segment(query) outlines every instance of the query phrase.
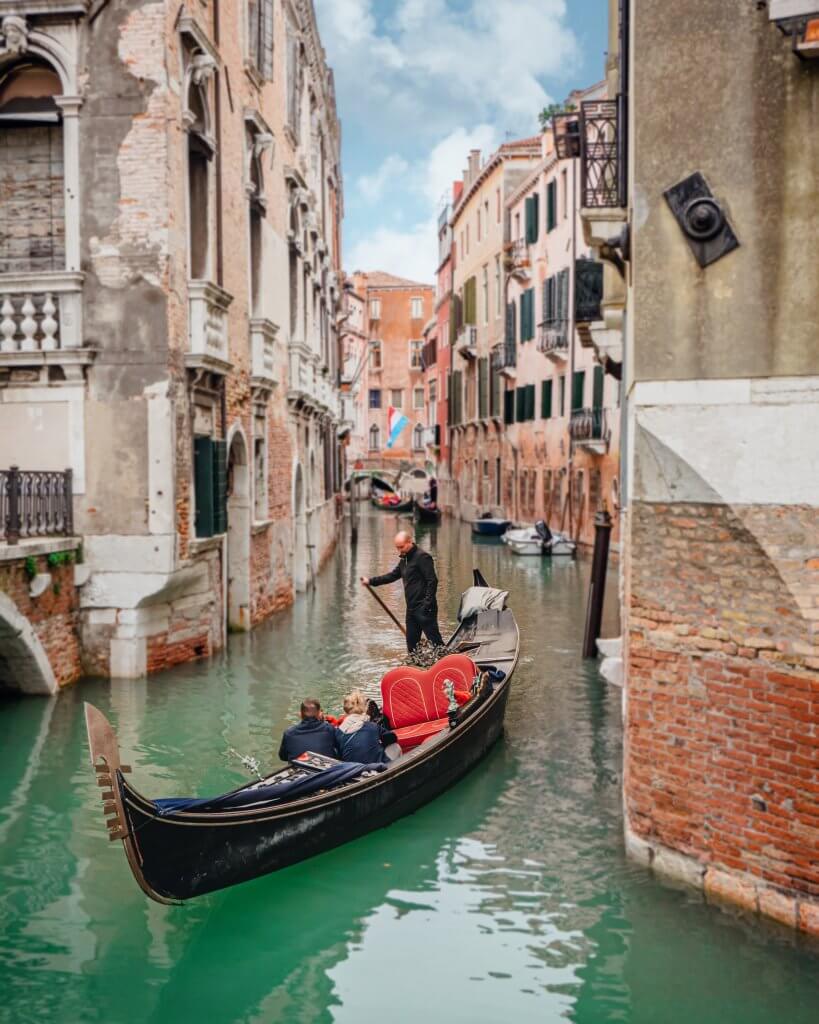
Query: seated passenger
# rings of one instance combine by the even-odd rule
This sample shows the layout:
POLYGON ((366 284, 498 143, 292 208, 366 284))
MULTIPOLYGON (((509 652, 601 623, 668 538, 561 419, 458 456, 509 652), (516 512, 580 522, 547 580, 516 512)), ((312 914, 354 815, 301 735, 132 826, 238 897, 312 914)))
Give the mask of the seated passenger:
POLYGON ((343 705, 345 716, 336 732, 339 756, 343 761, 365 763, 386 763, 388 759, 384 744, 394 742, 395 737, 371 720, 367 712, 367 701, 361 691, 356 689, 344 698, 343 705))
POLYGON ((307 697, 301 704, 301 722, 286 729, 283 735, 279 751, 279 758, 284 761, 290 761, 306 751, 337 758, 339 754, 336 739, 336 728, 324 720, 319 700, 307 697))

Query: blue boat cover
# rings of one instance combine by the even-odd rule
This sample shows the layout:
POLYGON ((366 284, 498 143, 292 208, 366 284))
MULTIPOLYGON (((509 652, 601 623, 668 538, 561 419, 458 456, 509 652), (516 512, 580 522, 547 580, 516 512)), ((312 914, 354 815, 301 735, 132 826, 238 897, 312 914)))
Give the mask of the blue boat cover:
POLYGON ((180 811, 214 812, 274 804, 299 799, 321 790, 330 789, 352 781, 366 771, 379 772, 387 768, 386 764, 364 764, 352 762, 343 762, 334 767, 299 778, 293 781, 274 784, 255 783, 219 796, 204 798, 170 798, 158 799, 153 802, 161 816, 180 811))

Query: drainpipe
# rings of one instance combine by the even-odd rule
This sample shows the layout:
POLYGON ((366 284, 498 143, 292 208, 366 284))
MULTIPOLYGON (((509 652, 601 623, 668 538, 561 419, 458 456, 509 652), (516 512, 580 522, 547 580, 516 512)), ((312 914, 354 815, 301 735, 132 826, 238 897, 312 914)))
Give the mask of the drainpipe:
MULTIPOLYGON (((570 340, 568 385, 569 399, 569 424, 571 419, 573 400, 573 383, 575 363, 575 284, 576 255, 577 245, 577 176, 578 172, 577 157, 572 157, 572 234, 569 300, 569 336, 570 340)), ((569 431, 567 462, 567 477, 568 491, 567 496, 569 533, 571 537, 573 524, 572 481, 573 455, 573 442, 569 431)))
MULTIPOLYGON (((216 244, 217 248, 216 261, 217 284, 222 288, 224 281, 223 238, 222 163, 221 110, 221 75, 217 72, 215 79, 215 91, 214 113, 216 144, 215 164, 216 192, 216 244)), ((220 19, 219 0, 214 0, 213 7, 213 24, 214 44, 218 48, 220 41, 220 19)))

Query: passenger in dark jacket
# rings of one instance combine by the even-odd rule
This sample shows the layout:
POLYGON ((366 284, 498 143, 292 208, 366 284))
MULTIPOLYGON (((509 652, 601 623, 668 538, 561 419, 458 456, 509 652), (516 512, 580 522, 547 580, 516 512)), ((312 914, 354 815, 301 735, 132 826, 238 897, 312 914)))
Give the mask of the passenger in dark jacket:
POLYGON ((386 763, 389 759, 385 751, 384 745, 395 741, 395 734, 385 731, 382 727, 371 720, 367 714, 367 701, 360 690, 354 690, 343 699, 345 715, 337 729, 336 737, 341 761, 367 764, 386 763))
POLYGON ((406 604, 406 638, 408 651, 412 652, 418 644, 423 633, 434 646, 444 645, 437 622, 437 601, 436 596, 438 583, 432 556, 417 547, 411 534, 404 530, 395 535, 394 543, 399 555, 398 565, 390 572, 380 576, 360 578, 363 584, 375 587, 402 580, 406 604))
POLYGON ((279 753, 279 758, 283 761, 289 761, 308 751, 336 758, 339 756, 336 738, 336 728, 324 720, 319 701, 314 698, 306 698, 301 705, 301 722, 286 729, 282 737, 279 753))

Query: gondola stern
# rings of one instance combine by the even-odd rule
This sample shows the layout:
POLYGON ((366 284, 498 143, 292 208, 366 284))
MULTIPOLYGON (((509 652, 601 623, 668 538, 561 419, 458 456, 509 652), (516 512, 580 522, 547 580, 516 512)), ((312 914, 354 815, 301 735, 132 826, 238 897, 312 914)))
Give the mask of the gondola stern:
POLYGON ((84 711, 92 767, 96 775, 96 783, 99 789, 110 842, 121 840, 131 870, 139 886, 151 899, 163 904, 176 904, 179 900, 165 897, 153 889, 143 874, 140 854, 130 831, 124 805, 123 790, 124 786, 123 773, 131 772, 131 766, 121 764, 117 735, 108 718, 94 705, 84 702, 84 711))

